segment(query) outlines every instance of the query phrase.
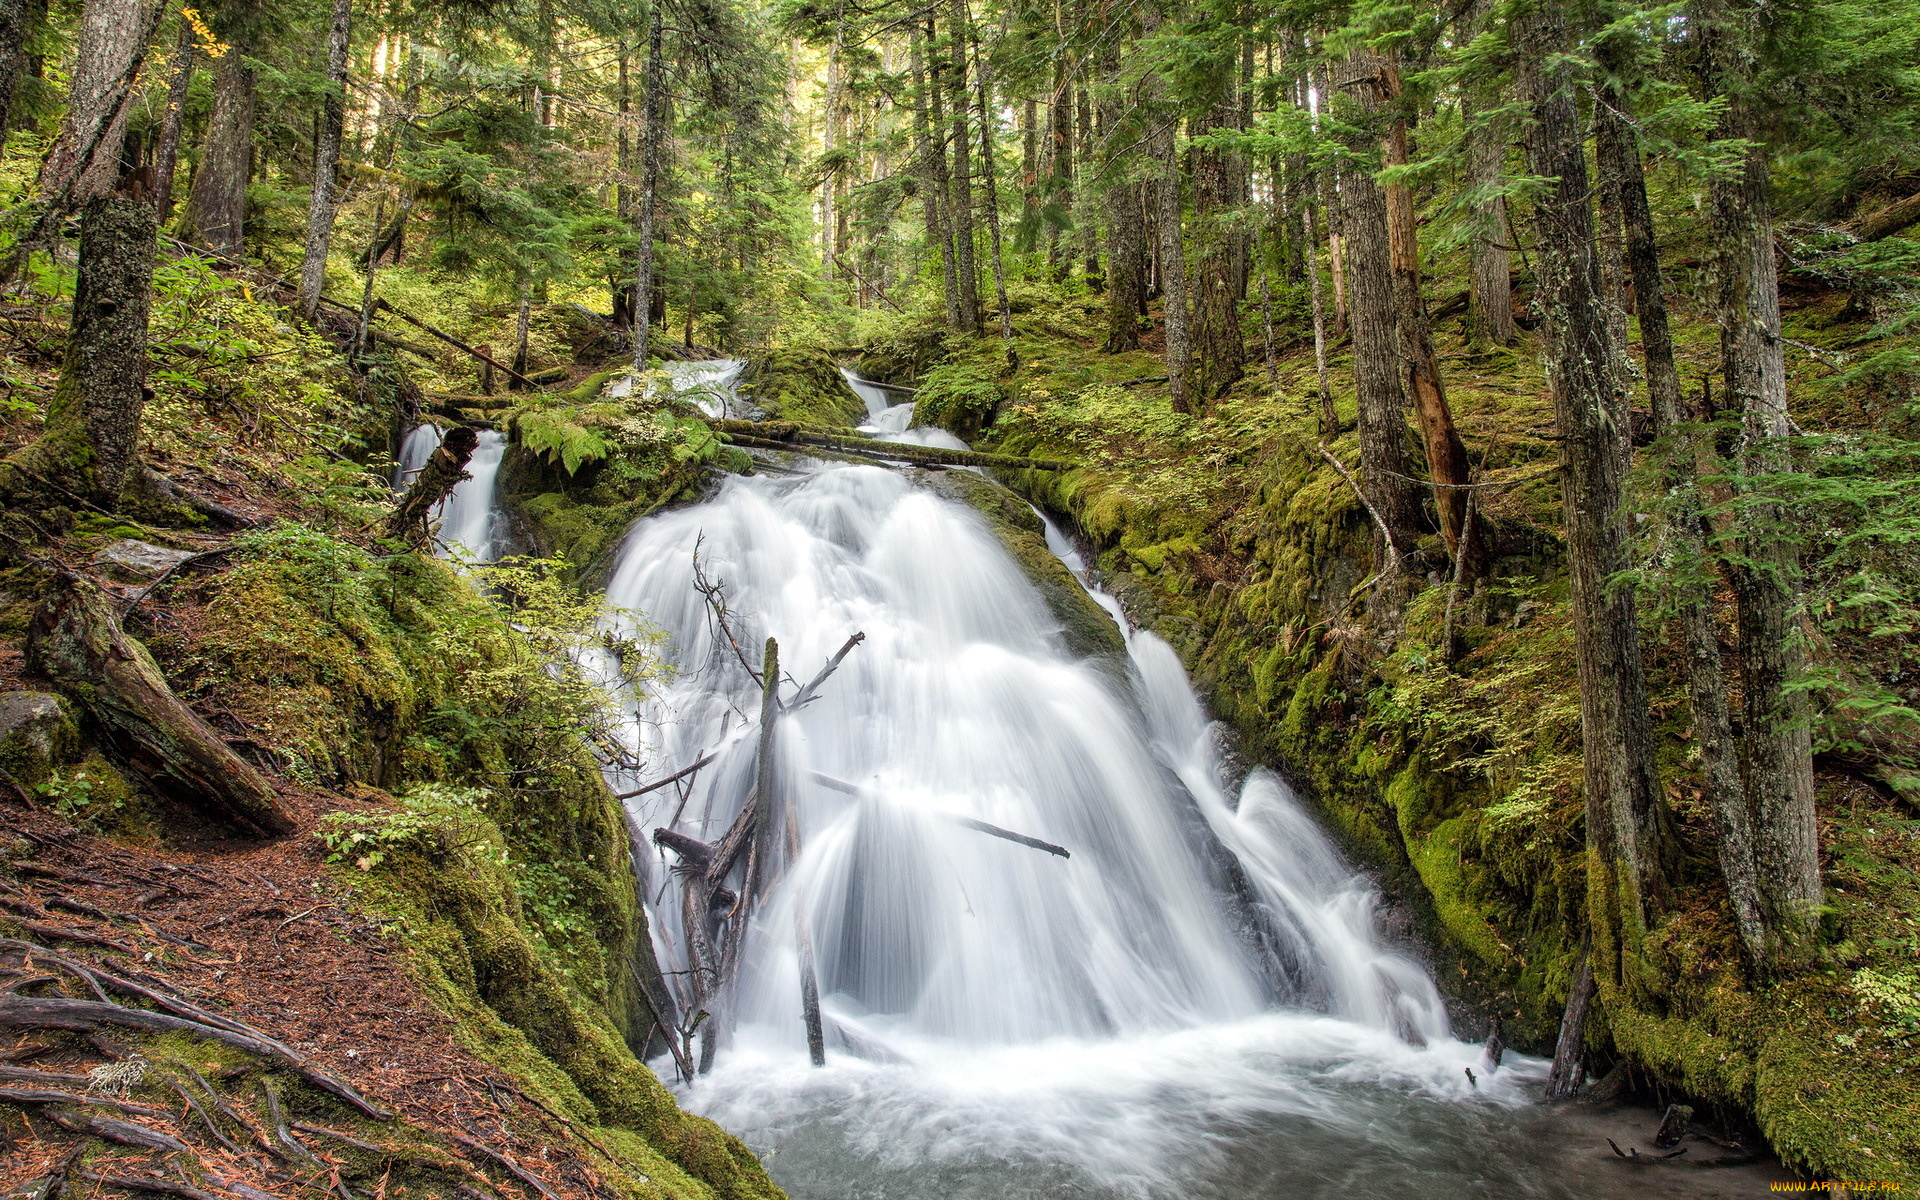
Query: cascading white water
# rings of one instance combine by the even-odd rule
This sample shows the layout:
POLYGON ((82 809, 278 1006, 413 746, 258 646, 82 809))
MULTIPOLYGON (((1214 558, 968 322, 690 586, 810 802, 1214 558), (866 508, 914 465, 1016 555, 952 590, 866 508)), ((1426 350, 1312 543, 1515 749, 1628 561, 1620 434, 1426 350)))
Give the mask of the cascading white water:
MULTIPOLYGON (((709 417, 730 418, 745 416, 735 389, 747 363, 738 359, 715 360, 679 361, 663 363, 662 369, 672 390, 691 401, 709 417)), ((635 376, 630 373, 609 384, 607 395, 614 398, 626 397, 635 385, 635 376)))
MULTIPOLYGON (((492 562, 496 556, 500 517, 496 494, 497 477, 508 445, 506 435, 493 429, 478 431, 478 444, 466 467, 470 477, 457 485, 438 510, 439 527, 438 538, 444 545, 443 555, 457 547, 462 557, 478 562, 492 562)), ((402 492, 440 444, 442 434, 439 426, 429 423, 414 427, 403 440, 394 482, 395 493, 402 492)))
POLYGON ((893 403, 898 393, 889 391, 861 378, 844 366, 841 370, 851 390, 867 405, 869 420, 861 429, 877 439, 952 449, 967 449, 966 444, 946 431, 932 426, 913 427, 912 422, 915 409, 915 402, 893 403))
MULTIPOLYGON (((812 703, 780 723, 779 759, 799 847, 750 930, 733 1041, 684 1100, 752 1140, 794 1196, 959 1197, 1229 1195, 1275 1165, 1275 1142, 1349 1156, 1373 1126, 1436 1127, 1469 1137, 1489 1104, 1518 1106, 1542 1065, 1522 1058, 1489 1072, 1477 1046, 1452 1041, 1438 992, 1417 964, 1380 944, 1373 930, 1374 888, 1348 866, 1278 778, 1257 769, 1233 787, 1207 721, 1170 647, 1149 633, 1132 634, 1125 666, 1073 659, 1038 594, 974 512, 879 468, 832 467, 784 478, 729 478, 707 503, 642 521, 627 539, 607 591, 611 605, 646 613, 666 631, 681 673, 638 707, 629 736, 656 778, 718 750, 685 797, 664 789, 638 801, 637 819, 712 841, 726 829, 753 784, 757 691, 689 584, 696 547, 706 576, 726 586, 735 628, 754 663, 763 637, 778 638, 784 672, 803 682, 856 630, 868 635, 812 703), (829 1067, 809 1069, 801 1013, 796 911, 809 927, 829 1029, 829 1067), (954 824, 958 815, 1065 845, 1065 860, 954 824), (815 773, 857 785, 856 795, 821 784, 815 773)), ((1344 1166, 1325 1181, 1270 1194, 1401 1195, 1425 1141, 1372 1158, 1385 1190, 1351 1189, 1371 1168, 1344 1166)), ((663 885, 652 899, 655 945, 671 970, 684 965, 676 890, 663 885)))

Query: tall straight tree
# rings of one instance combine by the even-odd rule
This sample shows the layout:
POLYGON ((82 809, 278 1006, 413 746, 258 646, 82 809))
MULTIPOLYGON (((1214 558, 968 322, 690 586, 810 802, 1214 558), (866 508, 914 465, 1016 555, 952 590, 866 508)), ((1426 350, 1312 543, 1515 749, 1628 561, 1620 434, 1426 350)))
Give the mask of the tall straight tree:
POLYGON ((1752 80, 1752 60, 1764 7, 1741 0, 1700 0, 1693 9, 1702 41, 1706 91, 1725 97, 1717 137, 1744 146, 1736 168, 1710 184, 1711 225, 1725 394, 1741 419, 1740 478, 1748 482, 1738 511, 1739 553, 1728 566, 1738 606, 1744 780, 1772 962, 1802 960, 1812 951, 1821 900, 1810 724, 1806 695, 1795 687, 1805 672, 1805 652, 1800 633, 1803 578, 1786 505, 1767 494, 1765 480, 1792 470, 1790 429, 1766 150, 1752 80))
POLYGON ((162 125, 153 153, 151 180, 154 207, 159 221, 163 226, 171 214, 181 136, 183 132, 187 102, 198 55, 197 32, 183 14, 180 21, 162 125))
POLYGON ((7 137, 16 85, 26 60, 27 6, 26 0, 0 0, 0 150, 4 149, 7 137))
POLYGON ((59 135, 43 161, 38 188, 59 211, 113 191, 121 174, 120 156, 134 97, 133 86, 164 7, 147 0, 89 0, 83 4, 67 111, 59 135))
MULTIPOLYGON (((1191 350, 1188 301, 1188 284, 1182 232, 1182 185, 1179 159, 1176 149, 1176 130, 1181 114, 1166 94, 1165 83, 1150 76, 1152 97, 1163 101, 1148 111, 1152 128, 1147 140, 1149 153, 1156 167, 1153 216, 1158 244, 1156 263, 1162 294, 1170 400, 1175 412, 1192 413, 1196 410, 1191 395, 1191 350)), ((1145 28, 1150 35, 1160 27, 1164 18, 1158 6, 1151 3, 1146 11, 1145 28)))
POLYGON ((935 55, 937 61, 945 64, 951 122, 952 163, 950 212, 953 219, 960 307, 960 329, 973 334, 981 330, 981 307, 975 251, 973 194, 970 145, 967 52, 969 22, 966 17, 965 0, 951 0, 946 56, 935 55))
POLYGON ((1613 340, 1600 273, 1578 92, 1566 59, 1573 42, 1565 12, 1548 0, 1524 15, 1515 26, 1515 74, 1532 112, 1526 139, 1529 170, 1546 182, 1535 203, 1534 220, 1549 388, 1554 402, 1579 681, 1586 807, 1589 918, 1604 996, 1626 976, 1622 963, 1638 943, 1650 906, 1666 889, 1673 845, 1661 798, 1634 592, 1611 581, 1632 565, 1626 498, 1628 385, 1620 346, 1613 340))
POLYGON ((1117 353, 1140 349, 1140 323, 1147 311, 1147 270, 1146 235, 1138 185, 1127 170, 1127 158, 1119 152, 1133 126, 1122 117, 1130 107, 1119 72, 1118 51, 1109 51, 1104 64, 1103 83, 1099 101, 1104 135, 1099 164, 1089 163, 1088 168, 1099 188, 1105 217, 1108 262, 1106 352, 1117 353))
POLYGON ((318 119, 304 254, 300 271, 297 305, 309 322, 315 318, 324 284, 325 266, 333 229, 337 199, 336 178, 344 129, 346 78, 352 26, 352 0, 333 0, 329 26, 326 86, 318 119))
POLYGON ((984 210, 990 247, 999 331, 1008 369, 1018 369, 1018 357, 1013 338, 1010 304, 1006 284, 995 165, 994 118, 992 108, 993 79, 990 60, 983 53, 979 55, 977 100, 980 124, 983 185, 986 195, 984 210))
MULTIPOLYGON (((954 244, 946 209, 950 188, 948 165, 944 146, 945 126, 938 118, 941 100, 937 83, 930 87, 925 68, 921 28, 915 24, 910 43, 910 60, 914 91, 913 121, 919 164, 918 189, 921 195, 926 236, 937 241, 947 327, 960 328, 960 297, 954 244)), ((933 24, 929 15, 925 43, 932 44, 933 24)))
POLYGON ((642 134, 640 195, 638 199, 632 361, 634 371, 646 370, 649 334, 653 316, 655 229, 661 163, 664 141, 666 71, 664 53, 664 23, 659 0, 655 0, 650 19, 645 77, 644 124, 642 134))
POLYGON ((200 160, 189 193, 186 223, 190 235, 214 252, 236 259, 244 256, 246 189, 253 163, 257 72, 247 59, 254 51, 262 14, 259 0, 230 0, 223 8, 215 32, 231 46, 220 58, 214 72, 214 98, 200 160))
MULTIPOLYGON (((1195 264, 1191 279, 1193 310, 1193 385, 1196 401, 1204 407, 1223 394, 1244 375, 1246 348, 1239 307, 1245 284, 1245 261, 1233 223, 1241 197, 1238 186, 1239 156, 1216 145, 1204 144, 1193 151, 1193 173, 1195 264)), ((1238 125, 1239 103, 1230 83, 1194 124, 1195 137, 1230 131, 1238 125)))

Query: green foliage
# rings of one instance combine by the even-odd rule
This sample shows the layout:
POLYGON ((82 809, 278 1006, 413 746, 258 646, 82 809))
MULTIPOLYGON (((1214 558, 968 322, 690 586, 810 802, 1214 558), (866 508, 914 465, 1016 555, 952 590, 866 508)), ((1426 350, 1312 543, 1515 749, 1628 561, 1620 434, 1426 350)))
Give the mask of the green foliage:
POLYGON ((504 862, 505 851, 491 835, 491 826, 485 822, 481 805, 488 795, 483 790, 422 782, 400 794, 395 808, 370 812, 343 811, 327 814, 316 837, 328 851, 327 862, 364 872, 374 870, 393 855, 409 848, 418 850, 427 834, 482 858, 492 854, 504 862))

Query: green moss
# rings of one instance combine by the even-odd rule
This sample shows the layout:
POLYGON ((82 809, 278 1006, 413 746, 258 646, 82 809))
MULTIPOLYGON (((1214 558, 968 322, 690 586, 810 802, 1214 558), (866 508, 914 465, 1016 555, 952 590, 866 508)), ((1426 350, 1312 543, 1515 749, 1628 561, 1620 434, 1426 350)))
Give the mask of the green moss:
POLYGON ((821 426, 850 428, 863 422, 867 415, 866 405, 850 389, 834 360, 823 350, 812 348, 786 348, 767 351, 750 362, 741 384, 741 391, 773 419, 821 426))

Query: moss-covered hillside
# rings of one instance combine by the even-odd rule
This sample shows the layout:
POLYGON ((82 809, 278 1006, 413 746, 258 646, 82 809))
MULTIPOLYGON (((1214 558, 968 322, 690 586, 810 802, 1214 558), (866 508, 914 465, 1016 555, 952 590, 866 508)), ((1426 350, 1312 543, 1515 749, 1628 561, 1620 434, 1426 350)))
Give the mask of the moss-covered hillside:
MULTIPOLYGON (((1106 587, 1180 651, 1214 710, 1238 729, 1248 751, 1293 777, 1357 855, 1421 912, 1445 982, 1470 1025, 1498 1015, 1509 1042, 1550 1052, 1581 942, 1585 891, 1579 711, 1549 400, 1531 340, 1510 349, 1474 344, 1459 322, 1442 322, 1438 336, 1454 414, 1484 480, 1506 483, 1480 497, 1496 560, 1480 587, 1455 593, 1437 535, 1418 548, 1414 577, 1392 596, 1375 594, 1367 514, 1322 453, 1310 347, 1282 348, 1271 385, 1260 364, 1203 418, 1170 411, 1161 360, 1146 353, 1107 355, 1073 330, 1096 327, 1096 311, 1069 303, 1019 322, 1020 373, 1007 374, 998 340, 954 346, 919 377, 921 414, 983 435, 982 448, 1084 462, 1082 469, 1010 476, 1014 487, 1076 524, 1094 545, 1106 587)), ((1592 1019, 1593 1067, 1625 1066, 1640 1086, 1750 1115, 1787 1159, 1836 1178, 1920 1179, 1920 828, 1913 794, 1897 787, 1913 771, 1912 634, 1901 623, 1920 578, 1877 521, 1888 509, 1868 498, 1915 472, 1910 408, 1884 374, 1837 371, 1897 348, 1845 317, 1846 296, 1811 293, 1789 314, 1796 407, 1811 468, 1826 481, 1802 511, 1828 528, 1806 546, 1820 676, 1820 826, 1830 903, 1817 967, 1788 979, 1755 979, 1743 969, 1715 865, 1710 818, 1699 798, 1677 633, 1662 615, 1658 545, 1639 584, 1668 803, 1687 849, 1684 880, 1656 922, 1630 1008, 1592 1019), (1861 594, 1863 574, 1900 600, 1861 594)), ((1323 448, 1350 466, 1357 461, 1350 361, 1336 345, 1329 377, 1344 431, 1323 448)), ((1682 371, 1694 379, 1718 362, 1714 329, 1682 325, 1682 371)), ((911 360, 923 338, 905 326, 873 351, 877 363, 911 360)), ((1659 493, 1641 484, 1641 506, 1657 514, 1659 493)))

